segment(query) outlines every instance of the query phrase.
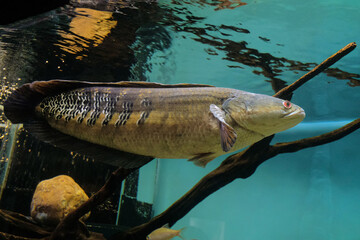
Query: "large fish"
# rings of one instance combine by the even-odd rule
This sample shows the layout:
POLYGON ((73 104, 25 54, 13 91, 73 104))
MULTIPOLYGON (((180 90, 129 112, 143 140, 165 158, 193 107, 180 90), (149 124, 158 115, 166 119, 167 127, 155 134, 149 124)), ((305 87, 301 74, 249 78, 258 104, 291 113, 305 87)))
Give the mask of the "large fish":
POLYGON ((226 153, 235 151, 258 141, 265 137, 292 127, 302 121, 305 116, 304 110, 298 106, 287 101, 265 95, 247 92, 234 89, 214 87, 209 85, 189 84, 165 85, 156 83, 136 82, 98 83, 64 80, 53 80, 49 81, 39 81, 24 85, 13 92, 4 103, 4 110, 8 119, 14 123, 24 123, 24 128, 45 141, 69 150, 91 156, 115 165, 120 165, 127 168, 138 167, 146 163, 153 158, 186 158, 201 166, 205 166, 211 160, 226 153), (119 157, 115 162, 114 156, 119 157), (116 152, 121 150, 122 154, 116 152))

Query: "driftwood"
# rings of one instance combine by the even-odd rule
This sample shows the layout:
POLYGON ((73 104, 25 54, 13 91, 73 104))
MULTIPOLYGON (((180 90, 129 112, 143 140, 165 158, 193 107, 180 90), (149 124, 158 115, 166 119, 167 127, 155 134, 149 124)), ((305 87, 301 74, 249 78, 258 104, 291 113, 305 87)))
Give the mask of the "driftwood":
POLYGON ((30 238, 15 235, 8 233, 0 233, 0 240, 10 239, 13 240, 30 240, 37 239, 50 240, 75 239, 80 240, 84 239, 91 240, 102 240, 106 239, 101 234, 89 232, 84 224, 79 219, 84 215, 106 200, 117 188, 121 183, 134 169, 124 169, 120 168, 113 172, 105 184, 97 193, 92 196, 83 204, 75 210, 67 215, 57 226, 55 229, 51 229, 40 226, 34 222, 25 217, 20 214, 9 212, 11 211, 0 210, 0 223, 7 225, 9 229, 12 229, 12 232, 21 232, 23 235, 30 236, 30 238))
MULTIPOLYGON (((305 148, 313 147, 329 143, 337 140, 360 128, 360 119, 358 119, 334 131, 314 137, 302 139, 297 141, 270 145, 273 136, 268 137, 254 144, 247 149, 239 153, 230 156, 223 161, 220 166, 205 176, 190 190, 182 197, 161 214, 155 217, 149 222, 133 228, 124 233, 116 234, 112 239, 124 240, 145 239, 148 234, 155 229, 160 227, 167 223, 171 226, 187 214, 194 207, 211 194, 238 178, 248 178, 256 171, 257 167, 265 161, 281 153, 286 153, 295 152, 305 148)), ((119 185, 132 170, 117 169, 112 175, 101 189, 86 202, 63 219, 51 234, 48 229, 42 229, 38 226, 33 228, 41 232, 40 236, 27 238, 13 235, 6 233, 0 233, 0 239, 49 239, 53 240, 64 239, 104 239, 101 234, 89 233, 86 228, 78 219, 96 206, 104 201, 110 194, 116 190, 119 185)), ((349 53, 356 47, 356 43, 350 43, 305 75, 292 84, 276 93, 274 96, 290 100, 293 92, 302 85, 349 53)), ((29 229, 28 223, 24 224, 20 218, 4 219, 4 215, 0 214, 0 223, 2 222, 25 229, 29 229)))
MULTIPOLYGON (((136 169, 126 169, 120 168, 113 172, 112 174, 103 187, 86 202, 74 211, 68 214, 58 225, 51 235, 50 240, 54 240, 69 239, 75 238, 77 236, 77 232, 80 228, 76 225, 79 224, 79 219, 84 215, 106 200, 117 188, 121 183, 131 172, 136 169), (73 229, 71 235, 69 235, 69 229, 73 229)), ((90 236, 89 234, 85 234, 86 238, 90 236)))
MULTIPOLYGON (((194 187, 162 213, 146 223, 131 229, 125 233, 113 237, 113 239, 125 240, 138 239, 145 239, 148 234, 155 229, 160 227, 167 223, 171 226, 186 215, 195 206, 211 194, 238 178, 248 178, 255 172, 258 166, 267 160, 281 153, 295 152, 305 148, 313 147, 335 141, 343 137, 360 128, 360 119, 358 119, 334 131, 315 137, 302 139, 297 141, 285 143, 279 143, 272 146, 269 145, 274 135, 266 138, 254 144, 247 149, 239 153, 230 156, 224 160, 220 166, 202 178, 194 187)), ((356 47, 356 43, 350 43, 292 84, 284 88, 273 96, 285 99, 290 100, 292 92, 321 72, 339 60, 350 52, 356 47)))
MULTIPOLYGON (((9 233, 32 237, 37 237, 39 238, 50 235, 51 231, 51 229, 39 226, 33 221, 29 218, 22 215, 18 213, 14 213, 9 211, 4 210, 0 210, 0 220, 1 230, 4 228, 8 229, 9 233)), ((7 236, 4 233, 0 233, 0 239, 8 239, 3 237, 7 236)), ((17 238, 12 238, 15 239, 17 238)))

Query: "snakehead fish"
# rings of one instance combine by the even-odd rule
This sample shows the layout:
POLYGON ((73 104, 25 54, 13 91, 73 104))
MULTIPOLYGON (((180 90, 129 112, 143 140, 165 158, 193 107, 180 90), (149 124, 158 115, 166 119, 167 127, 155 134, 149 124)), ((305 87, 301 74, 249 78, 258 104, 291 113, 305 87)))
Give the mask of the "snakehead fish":
POLYGON ((228 152, 232 152, 256 142, 265 137, 292 127, 302 121, 305 116, 303 109, 298 106, 287 101, 265 95, 247 92, 234 89, 214 87, 209 85, 187 84, 166 85, 157 83, 137 82, 95 83, 66 80, 51 80, 49 81, 38 81, 21 86, 10 95, 4 104, 5 115, 12 123, 24 123, 24 128, 44 141, 68 150, 81 153, 110 163, 128 168, 141 166, 153 158, 186 158, 200 166, 204 166, 213 159, 228 152), (121 158, 117 151, 131 155, 121 158), (118 156, 118 160, 112 160, 111 156, 118 156), (141 158, 137 156, 148 156, 148 159, 141 158))

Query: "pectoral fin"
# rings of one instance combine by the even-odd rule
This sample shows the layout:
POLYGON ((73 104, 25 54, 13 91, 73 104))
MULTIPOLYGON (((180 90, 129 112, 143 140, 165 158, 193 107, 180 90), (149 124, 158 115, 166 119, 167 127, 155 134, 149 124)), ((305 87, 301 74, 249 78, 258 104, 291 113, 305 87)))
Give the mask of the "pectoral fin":
POLYGON ((221 145, 224 152, 228 152, 234 144, 236 140, 237 136, 236 132, 235 131, 232 127, 225 122, 225 112, 215 105, 211 103, 210 107, 210 111, 217 120, 218 120, 219 124, 221 140, 221 145))

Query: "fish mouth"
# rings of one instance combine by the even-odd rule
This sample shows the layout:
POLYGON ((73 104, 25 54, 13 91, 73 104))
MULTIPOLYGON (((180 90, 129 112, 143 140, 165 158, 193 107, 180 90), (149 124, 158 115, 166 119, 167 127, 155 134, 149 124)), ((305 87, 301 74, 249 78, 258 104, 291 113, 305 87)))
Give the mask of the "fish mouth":
POLYGON ((304 110, 301 108, 299 108, 294 111, 290 112, 283 116, 285 118, 292 118, 302 116, 300 117, 305 118, 305 114, 306 115, 304 110))

